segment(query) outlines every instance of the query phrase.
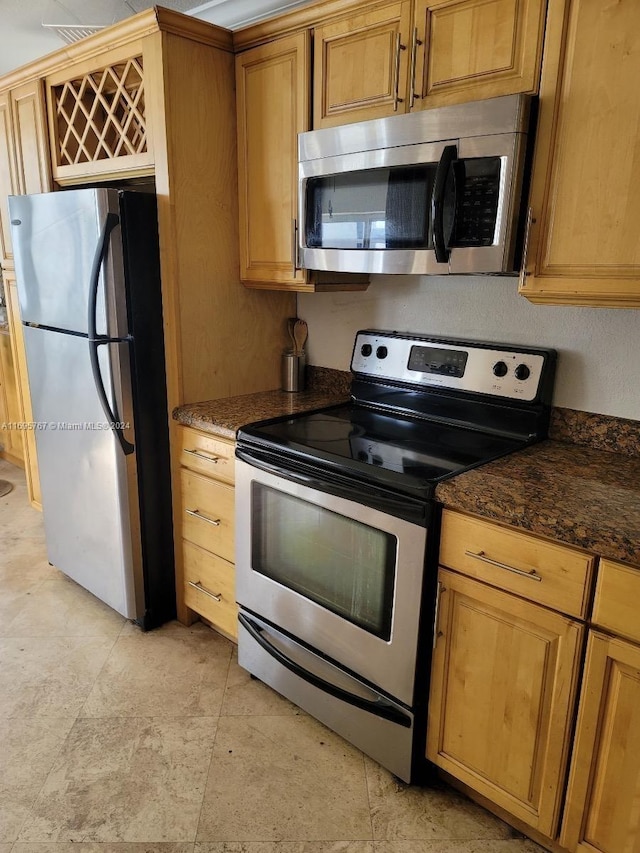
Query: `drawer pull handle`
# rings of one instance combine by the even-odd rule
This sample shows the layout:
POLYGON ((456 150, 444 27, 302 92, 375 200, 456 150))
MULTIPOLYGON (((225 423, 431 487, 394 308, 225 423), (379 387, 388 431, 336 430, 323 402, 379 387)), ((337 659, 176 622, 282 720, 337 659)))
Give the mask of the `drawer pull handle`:
POLYGON ((486 556, 483 550, 477 553, 466 550, 465 555, 474 558, 491 565, 511 572, 538 582, 542 582, 542 577, 533 569, 529 571, 522 570, 494 560, 486 556))
POLYGON ((188 585, 196 589, 218 602, 222 602, 222 594, 215 594, 206 589, 201 583, 200 581, 196 582, 189 581, 188 585))
POLYGON ((219 461, 220 457, 203 453, 197 450, 189 449, 185 448, 184 451, 186 453, 194 456, 198 458, 215 464, 219 461))
POLYGON ((186 509, 185 511, 187 515, 198 518, 214 526, 220 526, 221 520, 219 519, 214 519, 210 518, 203 514, 197 509, 186 509))

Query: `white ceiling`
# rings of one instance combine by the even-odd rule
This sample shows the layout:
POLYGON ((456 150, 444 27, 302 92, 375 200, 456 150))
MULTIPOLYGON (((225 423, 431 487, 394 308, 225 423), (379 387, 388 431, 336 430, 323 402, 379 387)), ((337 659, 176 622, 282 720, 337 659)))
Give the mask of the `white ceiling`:
MULTIPOLYGON (((64 42, 49 25, 83 24, 89 26, 108 25, 156 4, 147 0, 0 0, 0 75, 64 46, 64 42)), ((213 0, 194 7, 195 0, 164 0, 161 5, 231 29, 235 29, 265 17, 299 6, 305 5, 313 0, 213 0)))

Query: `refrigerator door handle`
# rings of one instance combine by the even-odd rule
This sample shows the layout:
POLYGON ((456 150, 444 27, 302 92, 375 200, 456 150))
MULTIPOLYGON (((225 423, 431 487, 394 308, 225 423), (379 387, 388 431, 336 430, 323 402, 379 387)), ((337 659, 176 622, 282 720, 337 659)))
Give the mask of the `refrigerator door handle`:
POLYGON ((108 250, 110 235, 113 230, 119 223, 119 218, 116 214, 109 212, 106 216, 96 249, 92 266, 88 305, 88 337, 90 362, 94 381, 99 400, 104 413, 111 428, 114 432, 124 454, 129 455, 133 453, 135 448, 125 437, 123 428, 108 399, 101 374, 98 356, 98 346, 121 341, 121 339, 111 339, 106 336, 98 335, 96 326, 97 298, 101 269, 108 250))

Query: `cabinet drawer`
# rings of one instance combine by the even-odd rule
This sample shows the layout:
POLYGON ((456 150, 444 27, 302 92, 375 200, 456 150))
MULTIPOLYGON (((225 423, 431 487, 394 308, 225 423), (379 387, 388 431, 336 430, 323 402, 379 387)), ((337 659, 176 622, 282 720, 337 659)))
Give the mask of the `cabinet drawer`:
POLYGON ((212 436, 187 427, 182 427, 180 431, 180 462, 181 466, 217 479, 230 483, 234 483, 235 457, 235 443, 212 436))
POLYGON ((237 640, 237 618, 238 608, 235 602, 235 567, 230 563, 183 539, 184 591, 186 605, 205 618, 226 634, 237 640))
POLYGON ((640 570, 607 560, 602 560, 599 567, 592 621, 595 625, 640 643, 640 623, 638 617, 638 606, 640 602, 640 570))
POLYGON ((443 514, 440 559, 442 565, 552 608, 585 619, 590 585, 595 558, 588 554, 566 546, 540 540, 532 536, 488 522, 445 510, 443 514))
POLYGON ((182 497, 182 534, 184 538, 222 557, 230 562, 234 562, 234 500, 235 490, 231 487, 183 469, 181 473, 182 497))

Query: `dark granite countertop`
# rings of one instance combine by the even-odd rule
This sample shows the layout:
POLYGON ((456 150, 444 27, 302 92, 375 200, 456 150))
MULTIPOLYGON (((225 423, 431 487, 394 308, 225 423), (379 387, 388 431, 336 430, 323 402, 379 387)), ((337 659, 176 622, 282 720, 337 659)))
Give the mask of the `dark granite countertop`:
POLYGON ((446 507, 478 515, 591 551, 601 556, 640 566, 640 457, 552 440, 548 440, 440 483, 435 495, 446 507))
POLYGON ((278 390, 274 390, 181 406, 174 411, 173 416, 179 423, 209 432, 225 438, 235 439, 237 431, 248 423, 291 414, 295 414, 332 405, 347 400, 348 396, 338 397, 323 392, 311 391, 289 393, 278 390))
POLYGON ((206 431, 224 438, 235 439, 237 431, 246 424, 266 419, 309 411, 347 401, 349 397, 350 374, 340 371, 310 366, 308 370, 308 390, 292 393, 275 390, 231 397, 180 406, 173 411, 173 418, 182 424, 206 431))

